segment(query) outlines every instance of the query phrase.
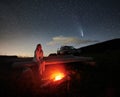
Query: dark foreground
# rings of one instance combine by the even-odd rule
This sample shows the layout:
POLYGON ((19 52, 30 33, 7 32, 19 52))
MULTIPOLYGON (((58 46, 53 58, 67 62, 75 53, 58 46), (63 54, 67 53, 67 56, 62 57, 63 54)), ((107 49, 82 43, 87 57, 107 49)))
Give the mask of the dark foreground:
MULTIPOLYGON (((36 67, 32 67, 32 70, 34 70, 34 72, 31 72, 31 70, 28 70, 28 72, 22 73, 20 72, 24 70, 16 69, 15 70, 12 66, 13 63, 17 61, 17 62, 30 61, 33 59, 31 58, 27 58, 7 57, 0 57, 0 97, 46 97, 119 97, 119 91, 118 93, 119 88, 118 83, 119 85, 119 63, 120 65, 119 58, 120 52, 118 51, 113 51, 115 52, 110 52, 103 54, 95 54, 91 56, 94 58, 96 64, 92 66, 85 65, 84 63, 78 63, 80 62, 67 64, 66 65, 72 66, 67 70, 71 69, 72 75, 68 79, 70 80, 67 80, 58 85, 58 84, 51 83, 47 86, 45 87, 41 87, 42 81, 40 78, 40 77, 36 72, 36 67)), ((88 55, 83 55, 86 56, 90 56, 88 55)))

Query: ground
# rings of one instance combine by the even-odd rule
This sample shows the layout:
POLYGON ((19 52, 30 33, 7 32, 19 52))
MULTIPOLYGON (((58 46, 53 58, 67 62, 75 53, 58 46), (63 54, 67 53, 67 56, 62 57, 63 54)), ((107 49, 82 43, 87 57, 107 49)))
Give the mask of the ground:
POLYGON ((42 82, 40 78, 42 76, 37 75, 36 67, 32 67, 32 70, 28 68, 20 68, 22 69, 13 68, 12 66, 17 60, 17 62, 30 61, 33 59, 31 58, 13 58, 9 57, 5 58, 0 57, 0 67, 1 65, 0 72, 0 97, 10 97, 8 96, 17 97, 42 97, 67 97, 65 96, 70 97, 119 97, 117 94, 119 89, 118 85, 119 81, 118 79, 119 69, 119 57, 120 53, 119 51, 115 51, 113 52, 109 52, 98 54, 89 54, 83 55, 81 56, 93 57, 95 62, 96 62, 96 65, 92 67, 87 66, 89 65, 84 65, 84 63, 78 63, 80 62, 67 64, 68 65, 72 67, 66 69, 69 70, 73 70, 70 76, 70 80, 71 78, 73 79, 68 82, 66 80, 64 83, 57 86, 58 85, 51 84, 47 87, 41 87, 41 82, 42 82), (69 88, 67 87, 68 85, 69 83, 69 88), (81 64, 83 65, 78 65, 81 64))

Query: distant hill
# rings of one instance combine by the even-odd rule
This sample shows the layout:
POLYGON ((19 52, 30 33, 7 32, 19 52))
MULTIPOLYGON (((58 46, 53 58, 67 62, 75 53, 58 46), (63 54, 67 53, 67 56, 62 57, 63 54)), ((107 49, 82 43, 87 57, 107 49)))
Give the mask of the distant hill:
POLYGON ((19 57, 15 56, 10 56, 4 55, 0 55, 0 61, 2 61, 7 60, 5 61, 12 59, 17 59, 19 57))
POLYGON ((111 51, 115 50, 113 51, 118 50, 120 50, 120 45, 119 47, 120 42, 120 38, 116 39, 110 40, 103 42, 92 45, 80 48, 78 49, 81 50, 81 54, 94 53, 102 53, 111 51))

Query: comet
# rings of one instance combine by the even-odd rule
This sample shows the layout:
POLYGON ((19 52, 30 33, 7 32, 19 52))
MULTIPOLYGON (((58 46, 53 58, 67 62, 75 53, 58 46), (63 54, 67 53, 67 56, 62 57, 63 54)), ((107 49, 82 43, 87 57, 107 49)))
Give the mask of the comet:
POLYGON ((84 37, 84 34, 82 29, 80 30, 81 36, 82 37, 84 37))

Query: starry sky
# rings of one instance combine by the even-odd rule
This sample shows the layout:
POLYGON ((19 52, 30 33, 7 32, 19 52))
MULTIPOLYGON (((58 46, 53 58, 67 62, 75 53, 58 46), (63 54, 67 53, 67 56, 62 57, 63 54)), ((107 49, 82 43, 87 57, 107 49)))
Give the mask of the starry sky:
POLYGON ((62 45, 71 45, 77 48, 88 45, 108 40, 116 38, 120 38, 120 9, 119 4, 120 6, 119 0, 0 0, 0 55, 9 55, 28 56, 32 56, 34 55, 34 51, 38 43, 41 43, 43 47, 44 55, 46 56, 57 51, 58 48, 62 45))

